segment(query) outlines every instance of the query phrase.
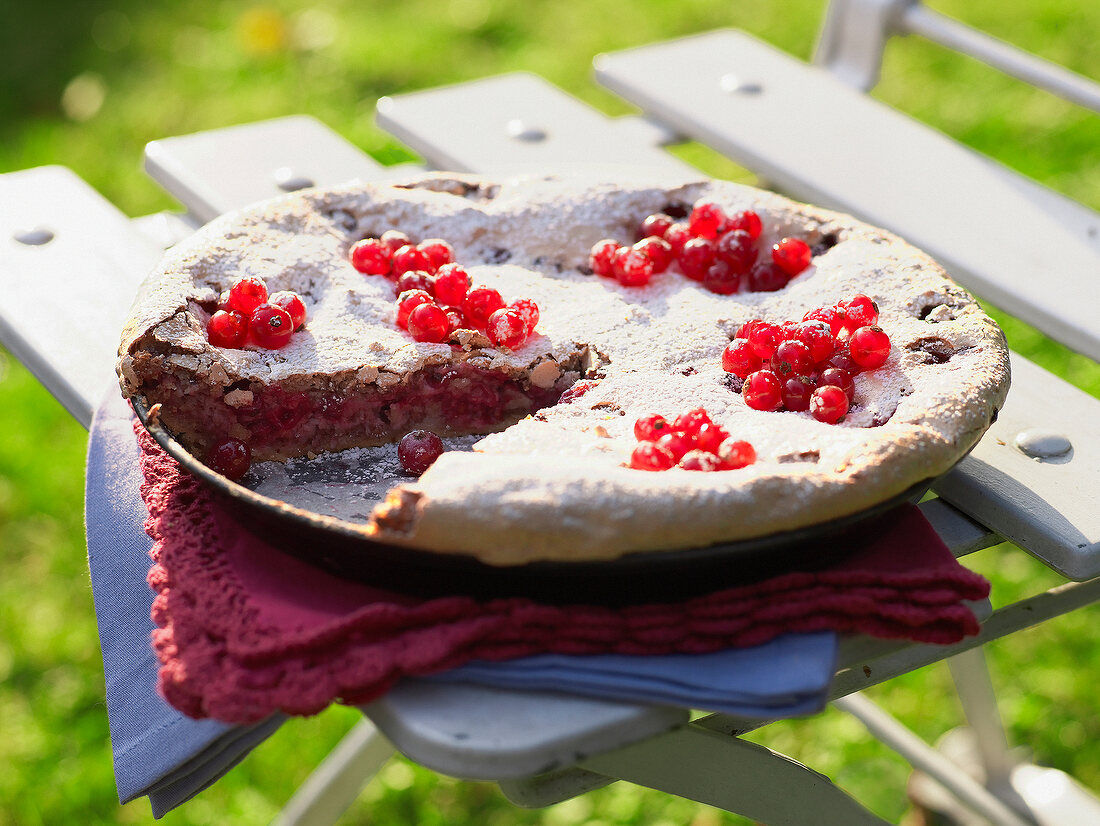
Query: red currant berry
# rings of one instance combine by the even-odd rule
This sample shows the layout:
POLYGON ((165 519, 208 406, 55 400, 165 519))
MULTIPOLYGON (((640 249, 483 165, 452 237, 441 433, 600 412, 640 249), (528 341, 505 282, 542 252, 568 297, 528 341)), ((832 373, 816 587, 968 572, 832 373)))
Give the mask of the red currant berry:
POLYGON ((391 267, 392 250, 378 238, 365 238, 352 245, 349 251, 349 261, 356 270, 367 275, 389 275, 391 267))
POLYGON ((783 238, 772 247, 772 258, 775 264, 789 276, 793 277, 799 274, 809 267, 812 261, 812 250, 806 242, 796 238, 783 238))
POLYGON ((420 289, 434 296, 434 292, 435 281, 434 276, 423 270, 411 270, 401 274, 397 279, 395 283, 395 291, 398 295, 403 292, 413 289, 420 289))
POLYGON ((664 240, 669 243, 672 250, 673 258, 678 259, 682 251, 684 246, 692 237, 689 229, 686 223, 679 222, 675 222, 668 228, 664 234, 664 240))
POLYGON ((868 296, 864 294, 855 294, 837 302, 836 309, 844 314, 844 328, 851 332, 861 327, 877 325, 879 318, 879 312, 877 304, 868 296))
POLYGON ((722 295, 730 295, 739 291, 741 283, 741 275, 737 272, 725 261, 720 259, 714 261, 707 270, 702 279, 703 286, 711 292, 722 295))
POLYGON ((819 421, 830 424, 834 424, 840 421, 848 411, 849 403, 847 395, 841 388, 831 385, 824 385, 815 389, 811 395, 809 409, 812 416, 819 421))
POLYGON ((838 368, 844 370, 853 376, 863 371, 862 367, 853 360, 849 352, 848 345, 846 342, 843 346, 838 346, 834 352, 822 365, 823 368, 838 368))
POLYGON ((724 261, 736 272, 741 275, 747 274, 751 269, 757 258, 757 248, 754 240, 745 230, 732 230, 721 235, 716 241, 716 254, 718 258, 724 261))
POLYGON ((537 303, 531 299, 523 298, 512 302, 507 308, 517 312, 525 323, 527 335, 530 336, 534 331, 538 323, 540 316, 539 309, 537 303))
POLYGON ((786 273, 772 262, 762 261, 754 265, 748 276, 748 282, 749 290, 755 292, 775 292, 785 287, 790 279, 786 273))
POLYGON ((820 372, 819 383, 821 386, 830 385, 839 387, 845 392, 850 402, 854 394, 854 381, 851 373, 840 368, 834 367, 829 367, 820 372))
POLYGON ((450 322, 445 311, 433 303, 423 302, 415 306, 410 310, 406 322, 407 330, 414 339, 419 342, 439 343, 445 341, 451 330, 450 322))
POLYGON ((610 278, 614 277, 613 259, 620 247, 617 241, 610 239, 604 239, 597 242, 591 249, 588 264, 590 269, 597 275, 610 278))
POLYGON ((684 412, 677 416, 673 422, 673 430, 693 438, 697 436, 701 427, 707 424, 713 423, 705 409, 700 407, 684 412))
POLYGON ((635 447, 632 453, 629 466, 635 469, 650 471, 662 471, 667 470, 674 466, 677 461, 668 448, 654 442, 641 442, 635 447))
POLYGON ((782 405, 782 382, 771 370, 759 370, 749 375, 745 380, 742 390, 742 395, 745 402, 752 409, 764 411, 771 411, 778 410, 782 405))
POLYGON ((742 230, 748 233, 750 237, 754 241, 759 238, 762 233, 762 222, 759 215, 755 212, 750 210, 746 210, 735 214, 727 220, 727 230, 742 230))
POLYGON ((614 272, 616 280, 624 286, 631 287, 643 286, 649 283, 655 271, 654 262, 643 252, 633 247, 625 247, 616 254, 614 261, 614 272))
POLYGON ((391 255, 403 246, 411 244, 411 240, 408 235, 400 231, 391 229, 383 233, 379 240, 389 249, 391 255))
POLYGON ((718 456, 721 461, 721 470, 728 470, 739 469, 754 463, 757 457, 756 451, 749 442, 742 440, 736 440, 731 438, 722 443, 718 452, 718 456))
POLYGON ((803 317, 803 321, 824 321, 829 327, 834 340, 840 333, 843 328, 845 319, 842 311, 838 311, 835 307, 830 308, 824 307, 820 307, 806 312, 803 317))
POLYGON ((420 270, 427 272, 432 269, 430 260, 427 255, 413 245, 407 244, 394 252, 391 267, 391 272, 394 277, 398 277, 406 272, 420 270))
POLYGON ((425 303, 434 303, 432 296, 424 290, 415 289, 402 292, 397 299, 397 311, 396 322, 398 326, 404 329, 407 328, 407 321, 410 313, 415 307, 425 303))
POLYGON ((676 462, 679 462, 687 452, 696 448, 696 444, 695 439, 682 433, 674 432, 669 432, 659 437, 655 444, 664 447, 669 450, 676 462))
POLYGON ((268 300, 268 291, 265 283, 259 278, 249 276, 239 280, 229 289, 228 304, 228 309, 235 310, 249 317, 255 309, 268 300))
POLYGON ((214 444, 210 449, 207 456, 206 464, 212 469, 233 481, 239 481, 249 470, 251 462, 251 452, 249 446, 241 440, 229 437, 214 444))
POLYGON ((492 313, 504 307, 505 303, 499 292, 495 289, 485 286, 477 286, 468 291, 462 306, 465 318, 479 329, 483 329, 492 313))
POLYGON ((260 346, 269 349, 278 349, 289 343, 294 329, 293 321, 289 313, 285 310, 272 304, 265 303, 256 308, 251 315, 249 321, 249 334, 251 339, 260 346))
POLYGON ((207 333, 210 344, 217 347, 239 349, 246 343, 248 332, 248 321, 244 315, 236 311, 219 310, 213 314, 207 326, 207 333))
POLYGON ((721 461, 718 456, 711 452, 699 449, 693 449, 684 455, 678 464, 683 470, 711 472, 720 469, 721 461))
POLYGON ((491 342, 495 345, 513 350, 518 349, 527 340, 527 327, 523 318, 517 311, 510 309, 502 308, 493 312, 489 317, 486 324, 486 333, 491 342))
POLYGON ((705 423, 700 427, 696 436, 696 441, 698 448, 716 454, 722 443, 729 437, 729 433, 725 429, 718 425, 713 423, 705 423))
POLYGON ((787 378, 793 376, 807 375, 813 371, 815 363, 809 347, 797 340, 786 340, 780 342, 771 358, 771 369, 781 378, 787 378))
POLYGON ((430 264, 430 271, 435 273, 442 265, 454 262, 454 251, 452 247, 447 241, 437 238, 422 240, 417 246, 418 250, 426 256, 430 264))
POLYGON ((775 352, 779 344, 783 341, 781 328, 777 325, 767 322, 760 321, 753 326, 748 335, 748 340, 755 354, 762 359, 770 359, 775 352))
POLYGON ((665 233, 674 221, 670 216, 664 213, 656 213, 646 217, 641 224, 637 236, 640 239, 652 236, 663 238, 665 233))
POLYGON ((435 433, 425 430, 413 430, 403 436, 398 444, 397 453, 403 472, 412 476, 418 476, 424 473, 444 451, 444 446, 441 438, 435 433))
POLYGON ((874 369, 884 364, 890 353, 890 339, 883 329, 877 326, 865 326, 857 329, 853 332, 848 342, 851 359, 863 369, 874 369))
POLYGON ((709 202, 705 202, 696 205, 689 216, 688 225, 692 236, 714 240, 724 227, 727 221, 727 217, 722 209, 716 204, 709 202))
POLYGON ((640 441, 655 441, 663 435, 672 431, 672 426, 661 414, 649 414, 638 419, 635 424, 633 430, 635 437, 640 441))
POLYGON ((765 322, 761 319, 752 319, 743 323, 737 332, 735 338, 741 338, 748 339, 752 331, 756 326, 765 322))
POLYGON ((437 270, 434 281, 434 295, 439 303, 449 306, 461 306, 464 301, 469 289, 470 280, 467 271, 456 263, 445 263, 437 270))
POLYGON ((305 324, 307 312, 302 298, 292 291, 279 291, 269 297, 268 302, 286 310, 291 317, 295 330, 299 329, 305 324))
POLYGON ((722 368, 727 372, 743 378, 761 368, 762 362, 760 356, 756 354, 748 340, 741 338, 734 338, 722 353, 722 368))
POLYGON ((683 274, 691 280, 702 281, 708 269, 715 259, 715 246, 713 241, 700 237, 693 237, 684 244, 678 258, 678 263, 683 274))
POLYGON ((634 244, 634 249, 640 251, 653 262, 653 273, 657 274, 666 271, 672 260, 672 246, 662 238, 655 236, 647 236, 634 244))
POLYGON ((812 320, 799 322, 795 326, 795 339, 803 343, 810 349, 813 360, 815 364, 823 362, 833 354, 835 347, 835 340, 828 324, 822 321, 812 320))
POLYGON ((804 375, 797 375, 786 379, 783 383, 782 399, 784 408, 791 411, 808 411, 811 395, 818 385, 812 379, 804 375))
POLYGON ((463 329, 468 326, 465 318, 461 310, 455 307, 445 307, 444 309, 449 325, 449 333, 459 329, 463 329))

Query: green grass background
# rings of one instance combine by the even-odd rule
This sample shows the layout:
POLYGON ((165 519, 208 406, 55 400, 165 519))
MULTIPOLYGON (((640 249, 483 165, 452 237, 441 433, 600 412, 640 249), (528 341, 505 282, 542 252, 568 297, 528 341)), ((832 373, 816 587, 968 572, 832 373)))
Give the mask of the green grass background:
MULTIPOLYGON (((0 173, 45 164, 66 164, 131 216, 177 207, 139 171, 142 148, 151 139, 295 113, 311 113, 386 164, 416 159, 372 123, 377 97, 514 70, 534 71, 611 115, 630 110, 591 81, 591 58, 598 53, 725 26, 740 27, 802 58, 809 58, 824 9, 823 1, 663 0, 529 0, 523 4, 494 0, 326 0, 304 7, 280 0, 271 3, 7 0, 0 35, 0 173)), ((99 653, 85 559, 81 513, 85 434, 20 365, 0 353, 0 824, 147 823, 152 819, 145 801, 119 806, 114 791, 99 653)), ((1100 208, 1100 117, 1018 84, 974 62, 908 37, 891 43, 877 97, 1094 208, 1100 208)), ((1100 726, 1095 689, 1100 663, 1095 607, 991 645, 991 665, 1012 741, 1100 790, 1100 726)), ((743 819, 623 783, 544 810, 524 811, 507 804, 494 786, 442 778, 398 758, 368 787, 343 823, 428 824, 744 824, 743 819)), ((163 820, 169 824, 265 823, 358 716, 340 708, 289 724, 223 780, 163 820)), ((781 723, 751 736, 830 775, 882 816, 896 821, 905 813, 906 764, 866 736, 852 719, 831 710, 810 720, 781 723)), ((937 0, 932 6, 1085 74, 1100 79, 1100 5, 1079 0, 937 0)), ((930 741, 961 721, 945 667, 938 664, 871 691, 872 696, 930 741)), ((1100 369, 994 309, 1014 348, 1100 397, 1100 369)), ((995 605, 1049 586, 1057 579, 1020 551, 1004 547, 978 554, 974 564, 994 581, 995 605)), ((715 175, 748 178, 747 173, 699 146, 675 150, 715 175)))

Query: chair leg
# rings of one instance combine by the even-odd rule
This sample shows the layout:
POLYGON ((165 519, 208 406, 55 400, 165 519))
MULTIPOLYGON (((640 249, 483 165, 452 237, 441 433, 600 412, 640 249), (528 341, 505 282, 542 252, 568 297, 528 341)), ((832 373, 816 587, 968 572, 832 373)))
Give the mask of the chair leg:
POLYGON ((611 753, 587 759, 581 763, 582 768, 717 807, 772 826, 884 826, 887 822, 873 814, 819 773, 764 747, 699 727, 690 725, 611 753))
POLYGON ((366 718, 358 722, 297 790, 273 822, 273 826, 331 826, 349 808, 365 785, 394 753, 394 747, 366 718))

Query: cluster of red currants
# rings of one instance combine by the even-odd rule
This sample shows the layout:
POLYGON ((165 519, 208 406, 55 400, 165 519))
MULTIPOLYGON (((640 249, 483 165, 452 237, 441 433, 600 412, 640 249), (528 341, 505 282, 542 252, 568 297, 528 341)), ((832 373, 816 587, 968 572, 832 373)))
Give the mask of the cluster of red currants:
POLYGON ((831 424, 839 422, 847 413, 853 396, 854 376, 863 371, 880 367, 888 358, 891 346, 889 336, 878 326, 879 308, 868 295, 855 294, 830 306, 807 311, 802 320, 776 324, 757 319, 746 322, 722 353, 722 369, 743 379, 741 392, 746 404, 756 410, 809 411, 815 419, 831 424))
POLYGON ((746 441, 733 439, 725 429, 713 422, 704 408, 695 408, 679 415, 671 423, 658 413, 639 418, 634 426, 634 433, 640 444, 632 452, 629 467, 649 471, 661 471, 676 467, 696 471, 711 471, 739 469, 756 461, 756 450, 746 441))
POLYGON ((289 342, 293 333, 304 325, 306 320, 306 309, 303 301, 295 292, 281 291, 269 295, 265 281, 255 277, 244 277, 235 283, 222 297, 207 325, 208 340, 214 346, 239 349, 250 343, 268 349, 279 349, 289 342))
POLYGON ((437 343, 446 341, 455 330, 472 329, 482 331, 495 346, 516 349, 523 345, 533 332, 539 318, 538 305, 531 299, 519 299, 507 305, 498 290, 485 286, 471 286, 470 276, 463 267, 455 262, 453 247, 443 239, 428 239, 415 244, 402 232, 390 229, 379 238, 365 238, 353 244, 349 251, 349 261, 356 270, 368 275, 382 275, 393 281, 397 300, 397 324, 417 341, 437 343))
POLYGON ((783 238, 772 246, 769 257, 759 260, 758 242, 764 228, 757 212, 747 210, 728 215, 718 204, 703 202, 695 205, 686 221, 677 221, 665 213, 656 213, 645 218, 636 234, 641 239, 632 245, 623 245, 612 239, 599 240, 590 251, 589 266, 596 275, 613 279, 625 286, 643 286, 674 263, 685 276, 715 293, 726 295, 744 290, 754 292, 779 290, 812 263, 812 250, 806 242, 797 238, 783 238))

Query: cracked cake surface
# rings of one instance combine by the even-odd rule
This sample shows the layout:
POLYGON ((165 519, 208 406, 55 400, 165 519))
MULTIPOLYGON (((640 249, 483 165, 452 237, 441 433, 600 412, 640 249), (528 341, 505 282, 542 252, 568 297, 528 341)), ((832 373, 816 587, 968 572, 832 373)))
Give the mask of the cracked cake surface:
MULTIPOLYGON (((495 430, 466 451, 445 452, 419 479, 395 487, 362 527, 365 536, 420 549, 470 555, 496 565, 539 560, 592 560, 760 537, 857 513, 945 472, 975 444, 1003 403, 1010 375, 1002 331, 929 257, 896 237, 851 218, 729 182, 651 176, 605 181, 578 176, 534 175, 495 180, 431 173, 399 184, 361 184, 293 194, 218 219, 172 250, 144 286, 123 336, 118 367, 123 393, 161 404, 161 420, 196 452, 234 426, 243 439, 256 434, 259 398, 310 397, 310 416, 288 425, 260 457, 273 459, 394 440, 407 415, 393 406, 392 431, 338 433, 338 428, 312 427, 311 419, 346 398, 391 398, 462 379, 511 383, 496 401, 498 421, 454 430, 495 430), (756 317, 778 323, 858 292, 874 298, 893 346, 885 366, 856 375, 853 407, 838 425, 823 424, 807 413, 753 411, 732 387, 720 354, 743 322, 756 317), (779 291, 717 295, 670 270, 642 288, 624 287, 587 269, 589 248, 602 237, 630 240, 640 220, 653 212, 686 209, 705 199, 731 211, 753 209, 763 217, 762 248, 784 236, 803 237, 816 250, 812 265, 779 291), (537 301, 541 316, 534 333, 516 351, 493 347, 484 336, 468 331, 440 344, 417 342, 396 325, 392 282, 356 272, 346 258, 351 243, 396 228, 416 239, 445 238, 474 282, 537 301), (654 473, 629 468, 635 420, 652 412, 671 417, 695 406, 756 450, 758 461, 739 470, 705 473, 677 469, 654 473), (243 276, 259 276, 271 290, 295 290, 307 304, 309 321, 282 350, 211 347, 204 326, 221 293, 243 276), (193 414, 173 421, 173 404, 193 414)), ((447 429, 438 410, 430 424, 447 429)))

